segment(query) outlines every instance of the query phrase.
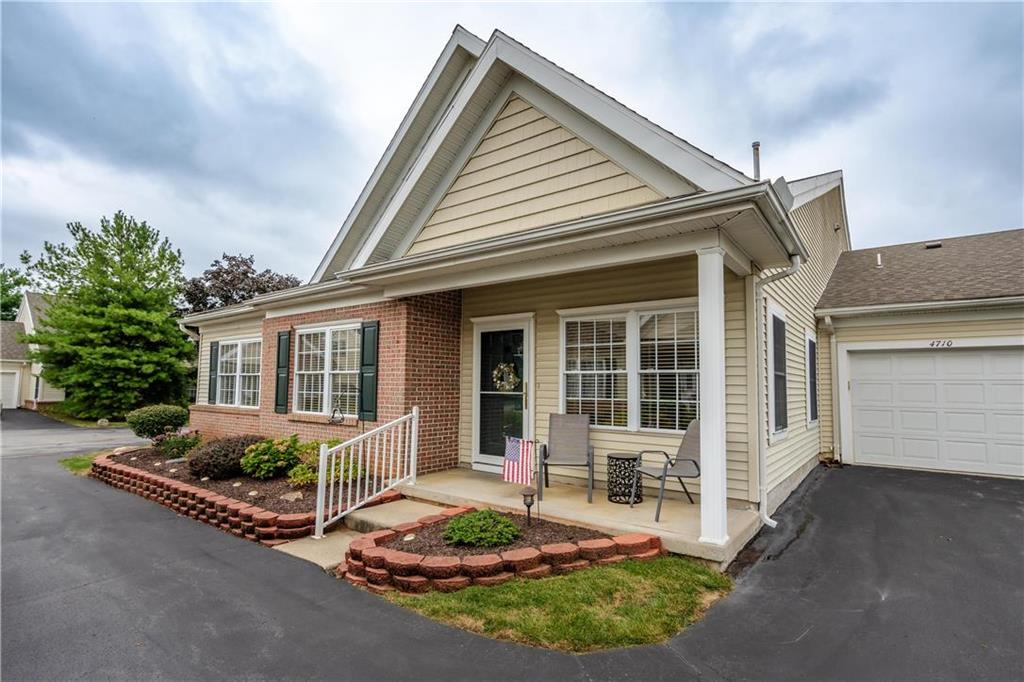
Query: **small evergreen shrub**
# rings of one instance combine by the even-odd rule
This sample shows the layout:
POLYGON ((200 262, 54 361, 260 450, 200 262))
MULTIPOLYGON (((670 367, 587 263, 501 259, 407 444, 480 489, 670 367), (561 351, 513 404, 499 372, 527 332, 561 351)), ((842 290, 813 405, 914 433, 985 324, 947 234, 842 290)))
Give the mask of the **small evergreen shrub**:
POLYGON ((173 459, 187 457, 188 453, 201 445, 202 441, 201 435, 197 432, 182 431, 178 433, 173 433, 161 434, 153 439, 154 444, 163 454, 168 459, 173 459))
POLYGON ((294 434, 290 437, 273 440, 264 440, 249 447, 241 460, 241 467, 244 473, 256 479, 268 479, 283 475, 299 463, 299 443, 298 436, 294 434))
POLYGON ((189 415, 188 410, 182 407, 174 405, 158 404, 144 407, 129 412, 126 416, 126 420, 129 426, 137 436, 151 439, 184 426, 188 423, 189 415))
MULTIPOLYGON (((319 449, 322 442, 316 441, 310 441, 299 444, 299 462, 288 471, 288 481, 291 486, 296 487, 315 485, 319 478, 319 449)), ((361 473, 359 466, 355 460, 348 458, 347 472, 344 472, 345 466, 341 458, 337 458, 335 462, 335 472, 334 481, 339 478, 343 481, 354 480, 358 479, 361 473)), ((340 444, 341 440, 328 440, 325 445, 332 447, 340 444)))
POLYGON ((513 521, 506 516, 492 510, 486 509, 456 516, 449 521, 443 535, 444 542, 453 545, 463 545, 473 547, 495 547, 508 545, 521 535, 519 529, 513 521))
POLYGON ((188 459, 188 465, 191 475, 197 478, 208 477, 212 479, 222 479, 231 478, 242 474, 241 461, 248 447, 264 440, 262 436, 249 434, 238 436, 228 437, 216 440, 201 446, 192 452, 188 459))

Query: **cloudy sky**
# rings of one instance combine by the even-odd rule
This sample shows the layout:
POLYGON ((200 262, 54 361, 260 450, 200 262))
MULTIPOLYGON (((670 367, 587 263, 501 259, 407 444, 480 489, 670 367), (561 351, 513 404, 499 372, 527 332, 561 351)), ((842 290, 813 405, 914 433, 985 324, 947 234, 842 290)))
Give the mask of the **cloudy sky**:
POLYGON ((785 5, 313 5, 217 4, 103 5, 7 4, 2 5, 2 257, 10 263, 22 249, 37 251, 43 240, 63 240, 67 221, 95 224, 120 208, 159 227, 184 253, 189 273, 199 272, 222 252, 255 254, 259 265, 309 278, 456 23, 485 38, 497 27, 689 141, 748 172, 751 140, 762 141, 763 175, 792 178, 843 168, 854 247, 1017 227, 1024 223, 1022 109, 1024 15, 1021 4, 785 5))

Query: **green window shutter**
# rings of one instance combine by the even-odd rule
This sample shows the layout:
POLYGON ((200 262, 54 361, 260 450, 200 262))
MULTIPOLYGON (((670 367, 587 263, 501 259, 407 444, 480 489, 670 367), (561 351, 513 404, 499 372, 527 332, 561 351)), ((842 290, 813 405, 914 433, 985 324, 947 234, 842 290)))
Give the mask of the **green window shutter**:
POLYGON ((219 353, 219 342, 210 342, 208 375, 209 379, 208 384, 208 404, 217 404, 217 369, 219 353))
POLYGON ((290 352, 290 331, 282 331, 278 333, 275 393, 275 413, 287 413, 289 379, 288 372, 290 352))
POLYGON ((367 421, 377 421, 377 401, 379 321, 363 322, 361 330, 360 365, 359 404, 359 419, 367 421))

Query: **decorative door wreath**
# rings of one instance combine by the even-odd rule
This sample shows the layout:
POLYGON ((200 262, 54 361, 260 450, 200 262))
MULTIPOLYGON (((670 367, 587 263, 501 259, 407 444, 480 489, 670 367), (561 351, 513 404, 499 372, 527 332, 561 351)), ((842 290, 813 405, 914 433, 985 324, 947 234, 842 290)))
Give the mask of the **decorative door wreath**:
POLYGON ((504 392, 510 392, 515 390, 520 384, 520 379, 516 373, 514 364, 504 362, 498 364, 492 372, 492 380, 497 390, 504 392))

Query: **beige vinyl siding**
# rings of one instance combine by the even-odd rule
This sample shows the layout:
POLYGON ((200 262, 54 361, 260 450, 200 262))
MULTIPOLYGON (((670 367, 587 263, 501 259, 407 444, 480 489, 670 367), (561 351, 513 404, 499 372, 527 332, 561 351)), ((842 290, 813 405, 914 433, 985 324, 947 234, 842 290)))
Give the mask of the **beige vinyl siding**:
MULTIPOLYGON (((244 338, 262 338, 262 318, 250 318, 245 320, 226 323, 201 328, 199 350, 197 365, 197 383, 196 404, 208 404, 210 344, 215 341, 244 338)), ((262 372, 266 372, 266 368, 262 368, 262 372)))
POLYGON ((411 255, 648 203, 665 198, 617 165, 574 134, 514 95, 502 110, 450 188, 426 222, 406 255, 411 255))
MULTIPOLYGON (((844 222, 840 192, 837 188, 793 211, 791 217, 808 250, 808 258, 797 273, 765 286, 765 304, 772 303, 782 308, 786 316, 788 426, 784 437, 770 436, 766 457, 767 487, 769 491, 821 452, 820 419, 823 392, 821 356, 823 346, 827 344, 828 338, 818 334, 819 372, 819 421, 808 424, 806 335, 817 328, 814 308, 824 289, 841 252, 846 248, 844 231, 832 228, 844 222)), ((766 343, 770 329, 767 309, 763 318, 766 324, 764 335, 766 343)), ((766 359, 766 377, 771 367, 766 359)), ((765 427, 771 435, 771 425, 766 422, 765 427)), ((771 399, 766 391, 764 400, 771 399)))
MULTIPOLYGON (((64 400, 65 396, 64 390, 53 386, 40 376, 40 389, 38 401, 42 402, 59 402, 64 400)), ((35 378, 32 377, 27 389, 28 393, 22 395, 25 399, 33 399, 35 388, 35 378)))
MULTIPOLYGON (((472 462, 473 376, 474 331, 472 318, 534 312, 535 334, 535 379, 529 408, 535 425, 535 437, 542 442, 547 438, 549 414, 560 412, 560 319, 556 310, 697 296, 697 257, 688 257, 520 282, 469 289, 463 291, 460 433, 460 460, 465 466, 472 462)), ((726 348, 728 488, 730 498, 752 501, 748 464, 752 445, 748 434, 747 351, 745 280, 726 271, 726 348)), ((674 453, 682 436, 645 431, 635 432, 594 427, 591 432, 591 442, 595 447, 597 480, 604 481, 608 452, 661 449, 674 453)), ((585 480, 585 468, 552 469, 552 474, 585 480)), ((699 483, 687 481, 690 491, 699 492, 699 483)), ((670 482, 671 489, 680 490, 678 483, 670 482)), ((658 463, 656 455, 648 463, 658 463)))

